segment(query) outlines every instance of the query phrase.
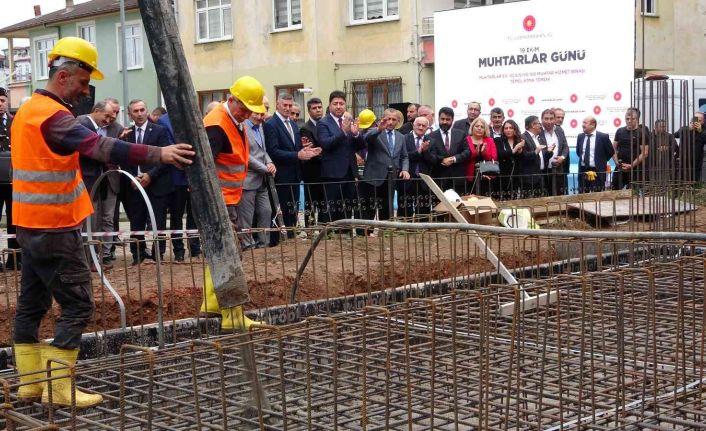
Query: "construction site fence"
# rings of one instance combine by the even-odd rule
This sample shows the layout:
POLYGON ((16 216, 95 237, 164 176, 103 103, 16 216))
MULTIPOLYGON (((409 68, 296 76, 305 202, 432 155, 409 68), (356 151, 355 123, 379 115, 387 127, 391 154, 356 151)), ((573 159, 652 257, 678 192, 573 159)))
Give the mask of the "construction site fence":
MULTIPOLYGON (((706 235, 684 232, 558 231, 511 230, 498 227, 451 223, 421 224, 345 220, 330 228, 375 229, 381 235, 349 238, 340 235, 319 242, 305 271, 312 271, 314 259, 330 259, 338 248, 347 277, 361 277, 367 286, 359 306, 327 313, 324 307, 308 318, 303 314, 283 325, 255 325, 246 333, 199 334, 191 339, 182 336, 160 350, 133 341, 111 353, 87 360, 72 370, 77 386, 102 393, 106 401, 94 410, 52 409, 37 403, 19 403, 13 396, 20 384, 15 374, 4 376, 4 415, 7 429, 204 430, 246 429, 329 430, 417 429, 480 430, 609 430, 693 430, 706 428, 704 379, 706 263, 706 235), (518 285, 501 284, 496 270, 489 267, 473 236, 481 238, 518 277, 518 285), (371 299, 376 292, 385 292, 376 303, 371 299), (412 279, 422 271, 425 281, 412 279)), ((346 297, 327 280, 332 290, 322 303, 332 305, 333 297, 346 297)), ((266 249, 250 252, 263 260, 266 249)), ((308 280, 327 279, 325 271, 308 280)), ((337 286, 350 286, 350 278, 337 286)), ((258 317, 270 316, 265 308, 258 317)))

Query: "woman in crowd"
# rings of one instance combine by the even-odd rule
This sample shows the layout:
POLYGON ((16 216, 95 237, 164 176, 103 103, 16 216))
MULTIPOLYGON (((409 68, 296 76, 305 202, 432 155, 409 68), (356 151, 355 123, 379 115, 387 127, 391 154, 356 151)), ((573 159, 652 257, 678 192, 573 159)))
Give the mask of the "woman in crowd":
POLYGON ((470 191, 476 194, 489 195, 491 188, 491 182, 494 181, 497 174, 492 172, 492 168, 488 169, 482 164, 487 163, 492 164, 497 162, 497 154, 494 140, 490 136, 489 127, 486 121, 482 118, 478 117, 471 123, 470 130, 470 135, 466 138, 470 149, 471 154, 466 166, 466 178, 469 184, 470 191))
POLYGON ((506 120, 502 127, 502 136, 495 138, 495 142, 497 151, 497 156, 500 168, 500 175, 495 182, 493 190, 499 199, 512 199, 517 198, 519 186, 517 177, 522 174, 521 154, 525 144, 520 131, 519 127, 515 121, 511 120, 506 120))

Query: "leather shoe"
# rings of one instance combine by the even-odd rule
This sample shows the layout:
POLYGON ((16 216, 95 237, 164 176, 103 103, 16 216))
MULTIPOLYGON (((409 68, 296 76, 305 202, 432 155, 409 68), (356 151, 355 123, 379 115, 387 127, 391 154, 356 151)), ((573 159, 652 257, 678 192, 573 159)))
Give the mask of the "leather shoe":
POLYGON ((174 254, 174 261, 177 262, 184 262, 184 253, 182 252, 177 252, 175 253, 174 254))

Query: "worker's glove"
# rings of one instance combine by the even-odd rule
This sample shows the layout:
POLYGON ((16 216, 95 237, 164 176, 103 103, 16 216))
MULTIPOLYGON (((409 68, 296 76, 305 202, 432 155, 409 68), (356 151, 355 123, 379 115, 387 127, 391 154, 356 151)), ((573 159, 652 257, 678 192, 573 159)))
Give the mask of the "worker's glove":
POLYGON ((597 176, 596 172, 594 171, 588 171, 585 173, 587 181, 592 182, 596 180, 597 176))

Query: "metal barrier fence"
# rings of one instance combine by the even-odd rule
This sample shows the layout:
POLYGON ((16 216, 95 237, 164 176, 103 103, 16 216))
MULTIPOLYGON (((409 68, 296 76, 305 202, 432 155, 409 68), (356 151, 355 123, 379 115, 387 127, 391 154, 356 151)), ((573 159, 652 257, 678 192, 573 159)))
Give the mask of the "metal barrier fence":
MULTIPOLYGON (((124 345, 114 355, 83 362, 75 371, 77 385, 103 393, 106 400, 100 407, 80 412, 18 403, 12 396, 19 384, 15 376, 4 379, 5 425, 12 428, 200 430, 247 429, 530 429, 704 429, 706 406, 703 396, 705 335, 704 330, 706 279, 706 235, 676 232, 516 231, 496 227, 452 224, 345 223, 351 229, 377 229, 378 235, 324 240, 314 252, 297 293, 297 303, 285 308, 268 307, 260 314, 274 324, 281 309, 297 324, 256 326, 247 334, 196 335, 195 340, 177 339, 174 345, 160 350, 124 345), (495 284, 500 279, 471 238, 479 234, 521 280, 518 286, 495 284), (253 403, 246 369, 237 353, 244 345, 252 348, 258 384, 267 395, 263 402, 253 403), (308 289, 323 279, 327 295, 318 302, 303 302, 308 289), (522 299, 521 292, 545 299, 532 305, 522 299), (500 312, 510 303, 511 314, 500 312)), ((267 248, 246 252, 244 266, 272 261, 267 248)), ((277 271, 284 267, 283 245, 276 249, 277 271)), ((292 280, 282 276, 282 289, 291 292, 292 280)))

